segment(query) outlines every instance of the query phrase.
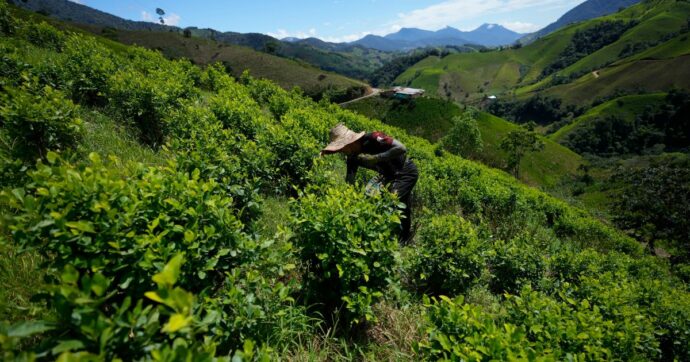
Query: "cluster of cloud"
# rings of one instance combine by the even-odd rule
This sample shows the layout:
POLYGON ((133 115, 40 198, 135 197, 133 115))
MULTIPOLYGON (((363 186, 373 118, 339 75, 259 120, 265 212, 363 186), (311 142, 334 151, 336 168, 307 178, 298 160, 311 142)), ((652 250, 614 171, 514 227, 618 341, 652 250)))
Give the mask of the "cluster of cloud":
POLYGON ((323 41, 336 43, 351 42, 362 38, 372 33, 370 32, 363 32, 338 36, 323 36, 319 34, 316 28, 311 28, 306 31, 290 31, 283 29, 279 29, 275 32, 268 32, 267 35, 271 36, 277 39, 292 38, 302 39, 314 37, 323 40, 323 41))
MULTIPOLYGON (((488 14, 497 14, 506 13, 533 8, 541 8, 562 7, 568 3, 578 2, 571 0, 566 1, 562 0, 447 0, 440 3, 405 13, 400 13, 397 18, 389 24, 392 29, 399 29, 405 27, 413 27, 427 29, 438 29, 448 25, 479 18, 488 14)), ((505 22, 501 25, 518 32, 526 32, 538 30, 538 25, 522 22, 505 22)))
MULTIPOLYGON (((178 14, 172 13, 163 16, 163 18, 165 25, 176 26, 180 23, 181 18, 178 14)), ((160 23, 160 20, 158 16, 150 13, 146 11, 141 11, 141 19, 146 22, 160 23)))
POLYGON ((312 37, 317 37, 317 30, 314 28, 312 28, 307 31, 301 31, 291 32, 284 29, 279 29, 275 32, 269 32, 268 35, 278 39, 289 38, 297 38, 302 39, 312 37))

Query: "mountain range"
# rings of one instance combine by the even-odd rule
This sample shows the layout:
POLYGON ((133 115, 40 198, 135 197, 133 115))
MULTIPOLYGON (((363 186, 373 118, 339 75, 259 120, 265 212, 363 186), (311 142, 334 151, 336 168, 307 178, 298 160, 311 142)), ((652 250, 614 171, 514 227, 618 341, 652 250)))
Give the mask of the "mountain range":
POLYGON ((402 28, 398 32, 381 37, 373 35, 369 35, 352 43, 376 49, 385 50, 407 50, 421 47, 451 45, 463 45, 470 44, 491 47, 510 44, 522 37, 522 35, 497 24, 485 24, 472 31, 462 31, 452 27, 448 26, 437 31, 432 31, 413 28, 402 28))

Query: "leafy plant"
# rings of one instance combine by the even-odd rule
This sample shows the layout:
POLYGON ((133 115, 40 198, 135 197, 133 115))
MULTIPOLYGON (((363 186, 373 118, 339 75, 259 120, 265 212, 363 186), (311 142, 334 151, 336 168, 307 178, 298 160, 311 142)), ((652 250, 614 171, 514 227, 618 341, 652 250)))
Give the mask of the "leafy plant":
POLYGON ((61 151, 75 148, 83 132, 82 122, 78 115, 78 107, 65 97, 63 93, 48 86, 41 88, 34 83, 30 83, 18 88, 7 88, 5 94, 0 95, 0 121, 12 156, 32 163, 38 158, 46 160, 48 150, 61 151))
POLYGON ((102 46, 97 42, 91 38, 78 35, 72 35, 66 41, 62 66, 64 70, 63 75, 65 82, 69 87, 73 99, 78 102, 83 102, 87 104, 103 104, 105 100, 106 81, 117 70, 112 52, 102 46))
POLYGON ((425 223, 425 228, 421 230, 417 238, 412 269, 415 277, 427 292, 437 295, 443 294, 450 295, 457 295, 467 290, 479 277, 486 264, 486 251, 479 240, 476 232, 471 224, 458 216, 448 215, 433 217, 425 223))
POLYGON ((63 50, 67 36, 62 32, 56 29, 45 22, 37 23, 28 23, 22 30, 27 40, 32 43, 39 46, 60 52, 63 50))
POLYGON ((490 257, 490 267, 493 275, 491 286, 494 291, 500 293, 505 292, 516 293, 525 285, 532 285, 537 286, 544 275, 546 269, 546 265, 543 252, 533 245, 524 236, 520 236, 508 242, 498 241, 494 246, 495 253, 490 257))
POLYGON ((293 204, 293 215, 292 226, 295 233, 293 240, 299 248, 304 270, 303 280, 307 304, 319 303, 328 315, 343 306, 342 316, 347 324, 353 325, 376 320, 371 306, 383 297, 383 293, 394 278, 398 258, 396 232, 400 222, 398 206, 388 192, 375 197, 364 196, 360 191, 348 186, 320 189, 311 189, 311 193, 301 195, 300 199, 293 204))
POLYGON ((159 147, 163 144, 167 133, 166 126, 163 121, 166 113, 171 111, 174 107, 179 106, 181 100, 191 96, 193 92, 193 81, 183 67, 174 65, 167 69, 151 69, 146 75, 130 69, 118 72, 108 79, 108 98, 111 106, 116 108, 123 117, 133 123, 140 132, 141 139, 147 144, 153 147, 159 147))

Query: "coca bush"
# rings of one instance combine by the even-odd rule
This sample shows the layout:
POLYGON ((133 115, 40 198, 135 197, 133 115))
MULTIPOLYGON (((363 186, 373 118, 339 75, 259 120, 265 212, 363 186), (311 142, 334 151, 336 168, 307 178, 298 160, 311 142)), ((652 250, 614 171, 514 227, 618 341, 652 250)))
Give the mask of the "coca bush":
POLYGON ((293 242, 300 250, 300 257, 303 263, 304 272, 303 279, 307 305, 318 304, 327 316, 342 306, 342 316, 347 324, 354 325, 367 321, 375 321, 372 305, 383 297, 384 292, 393 279, 398 257, 397 231, 399 227, 400 213, 394 198, 388 192, 374 197, 365 196, 359 189, 341 186, 310 190, 313 192, 303 194, 292 206, 293 215, 292 226, 294 231, 293 242))
POLYGON ((0 125, 10 147, 10 152, 13 157, 32 163, 38 158, 45 160, 49 150, 62 151, 75 148, 83 133, 83 124, 80 118, 78 109, 63 93, 48 86, 40 88, 33 79, 33 83, 29 83, 19 88, 7 88, 5 94, 0 94, 0 125))
POLYGON ((422 289, 431 294, 457 295, 467 290, 479 277, 486 265, 486 247, 482 245, 473 226, 468 222, 456 215, 433 216, 424 223, 425 227, 421 229, 418 235, 413 258, 413 275, 422 289))

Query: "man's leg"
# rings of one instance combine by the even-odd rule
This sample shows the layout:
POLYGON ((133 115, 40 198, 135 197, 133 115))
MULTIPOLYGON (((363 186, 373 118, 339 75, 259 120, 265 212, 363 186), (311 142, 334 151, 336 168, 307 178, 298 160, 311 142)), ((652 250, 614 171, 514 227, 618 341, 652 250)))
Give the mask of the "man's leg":
POLYGON ((412 161, 408 160, 402 170, 396 174, 396 178, 392 184, 391 191, 397 194, 399 199, 405 206, 403 213, 403 218, 401 221, 401 227, 400 242, 404 244, 409 242, 411 230, 411 214, 411 196, 412 190, 416 184, 418 177, 418 170, 412 161))

